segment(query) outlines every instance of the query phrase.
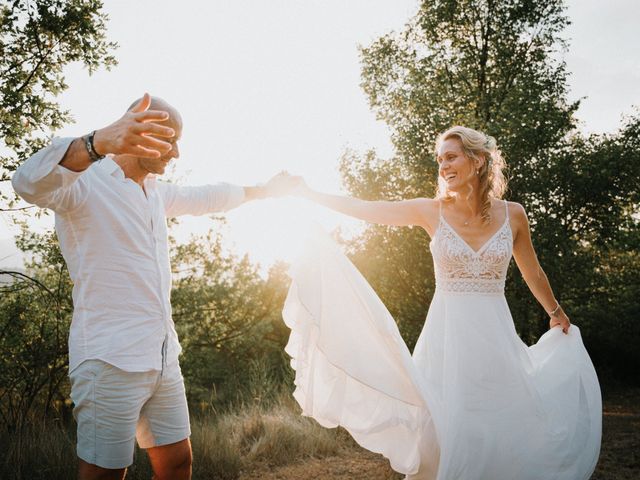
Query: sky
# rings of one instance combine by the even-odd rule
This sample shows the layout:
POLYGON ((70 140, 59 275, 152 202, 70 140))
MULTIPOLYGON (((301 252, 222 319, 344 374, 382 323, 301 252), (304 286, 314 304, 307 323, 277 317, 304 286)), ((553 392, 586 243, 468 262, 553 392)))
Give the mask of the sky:
MULTIPOLYGON (((393 154, 387 125, 376 120, 361 89, 358 45, 367 45, 389 31, 401 29, 419 7, 416 0, 224 0, 179 2, 163 0, 104 0, 104 11, 109 14, 108 37, 121 46, 114 52, 120 64, 110 71, 100 70, 91 77, 77 64, 65 70, 69 88, 60 98, 61 105, 71 111, 76 122, 57 133, 61 136, 78 136, 118 119, 131 101, 146 92, 163 97, 181 111, 184 124, 180 158, 175 163, 173 176, 186 185, 225 181, 247 186, 263 182, 281 170, 303 175, 312 187, 328 192, 341 193, 338 160, 346 148, 362 151, 372 148, 383 158, 393 154)), ((572 41, 565 57, 570 74, 571 99, 584 99, 577 115, 585 132, 613 132, 620 124, 621 115, 632 113, 632 105, 640 105, 640 40, 635 19, 640 18, 640 3, 633 0, 571 0, 567 11, 572 23, 564 35, 572 41)), ((229 248, 240 254, 248 253, 252 260, 266 267, 278 259, 291 260, 309 223, 317 221, 328 229, 339 227, 348 235, 359 232, 363 224, 300 200, 282 199, 248 203, 226 214, 227 223, 222 232, 229 248)), ((14 266, 19 259, 11 240, 17 229, 0 214, 0 266, 14 266)), ((184 217, 174 232, 179 241, 186 241, 190 235, 203 233, 216 224, 206 217, 184 217)), ((51 228, 52 216, 35 224, 38 229, 51 228)))

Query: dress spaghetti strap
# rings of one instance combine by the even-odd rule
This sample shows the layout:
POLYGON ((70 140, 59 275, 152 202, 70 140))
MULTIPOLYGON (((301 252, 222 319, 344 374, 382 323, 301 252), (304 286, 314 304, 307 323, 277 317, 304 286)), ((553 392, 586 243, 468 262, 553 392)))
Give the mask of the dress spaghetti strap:
POLYGON ((431 238, 433 239, 438 233, 439 231, 442 227, 443 220, 442 211, 442 201, 441 199, 437 199, 437 200, 439 207, 439 214, 438 223, 431 238))
POLYGON ((505 200, 503 200, 505 207, 505 212, 506 218, 505 223, 509 223, 509 219, 508 202, 505 200))

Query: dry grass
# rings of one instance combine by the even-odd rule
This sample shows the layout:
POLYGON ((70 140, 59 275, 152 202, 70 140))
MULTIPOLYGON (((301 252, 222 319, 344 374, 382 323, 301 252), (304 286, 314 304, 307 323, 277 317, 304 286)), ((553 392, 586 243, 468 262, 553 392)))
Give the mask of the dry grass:
MULTIPOLYGON (((229 412, 217 415, 210 412, 192 420, 192 442, 194 453, 194 480, 292 480, 318 478, 329 480, 396 480, 402 477, 391 470, 384 458, 362 450, 340 429, 328 430, 319 426, 313 421, 299 415, 299 410, 289 394, 284 393, 268 409, 255 404, 241 406, 229 412)), ((45 426, 33 426, 19 436, 0 431, 0 447, 4 458, 0 464, 0 478, 4 480, 65 480, 75 478, 76 461, 74 435, 57 423, 45 426)), ((610 395, 605 404, 603 442, 600 461, 592 480, 634 480, 640 478, 640 389, 610 395)), ((151 470, 146 454, 137 450, 134 463, 127 474, 127 480, 151 479, 151 470)))
POLYGON ((194 478, 234 479, 239 477, 241 471, 250 469, 252 465, 260 465, 277 466, 312 457, 324 457, 338 454, 343 449, 352 445, 350 441, 345 441, 344 435, 337 431, 323 429, 313 420, 300 416, 299 411, 288 395, 283 395, 274 406, 268 409, 255 405, 246 406, 218 417, 208 416, 200 421, 195 421, 192 427, 192 441, 194 453, 194 478))
POLYGON ((76 472, 75 439, 70 436, 67 430, 59 424, 41 425, 31 426, 20 434, 5 432, 0 433, 0 448, 4 454, 4 460, 0 467, 0 478, 9 480, 18 479, 31 479, 35 480, 46 479, 68 479, 75 478, 76 472))
MULTIPOLYGON (((232 480, 240 478, 241 472, 249 470, 253 467, 270 468, 307 459, 338 455, 345 449, 353 448, 354 444, 344 432, 324 429, 314 421, 299 414, 299 410, 288 393, 283 393, 272 406, 267 409, 256 404, 242 406, 230 412, 218 415, 211 413, 192 419, 192 442, 194 457, 193 479, 222 480, 232 480)), ((4 480, 67 480, 75 477, 76 463, 74 435, 57 423, 31 428, 18 435, 5 432, 0 435, 0 448, 7 454, 0 466, 0 478, 4 480)), ((137 448, 133 463, 126 476, 128 480, 150 479, 152 471, 146 454, 137 448)))

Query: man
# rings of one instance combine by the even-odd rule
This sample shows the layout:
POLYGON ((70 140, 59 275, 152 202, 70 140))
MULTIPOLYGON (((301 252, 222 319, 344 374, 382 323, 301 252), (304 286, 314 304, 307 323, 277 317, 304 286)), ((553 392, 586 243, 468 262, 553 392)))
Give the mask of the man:
POLYGON ((51 145, 32 156, 15 172, 12 181, 15 191, 29 202, 55 211, 55 225, 61 249, 73 281, 74 312, 69 337, 69 366, 72 398, 78 433, 79 479, 122 479, 133 460, 134 439, 147 450, 156 479, 189 479, 191 475, 190 427, 183 380, 178 362, 180 348, 171 315, 170 296, 171 283, 166 218, 186 214, 197 215, 232 209, 246 201, 284 194, 294 186, 287 174, 276 175, 263 187, 243 187, 226 184, 183 187, 157 181, 170 161, 179 157, 178 143, 182 130, 182 120, 179 113, 163 100, 145 94, 124 116, 112 124, 80 138, 55 139, 51 145))

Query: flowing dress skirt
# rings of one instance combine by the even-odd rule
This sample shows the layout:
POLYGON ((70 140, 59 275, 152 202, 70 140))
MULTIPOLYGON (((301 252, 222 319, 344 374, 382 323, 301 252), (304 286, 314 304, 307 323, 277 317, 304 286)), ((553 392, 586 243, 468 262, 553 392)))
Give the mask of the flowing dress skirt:
POLYGON ((565 336, 559 327, 547 331, 534 346, 528 347, 518 337, 504 294, 458 294, 436 290, 412 358, 392 317, 365 279, 330 239, 319 235, 308 246, 308 250, 292 268, 292 283, 282 315, 292 334, 286 348, 296 373, 294 396, 304 412, 326 427, 343 426, 362 447, 387 456, 394 470, 407 474, 410 480, 587 480, 598 462, 601 432, 601 396, 597 377, 575 324, 565 336))

